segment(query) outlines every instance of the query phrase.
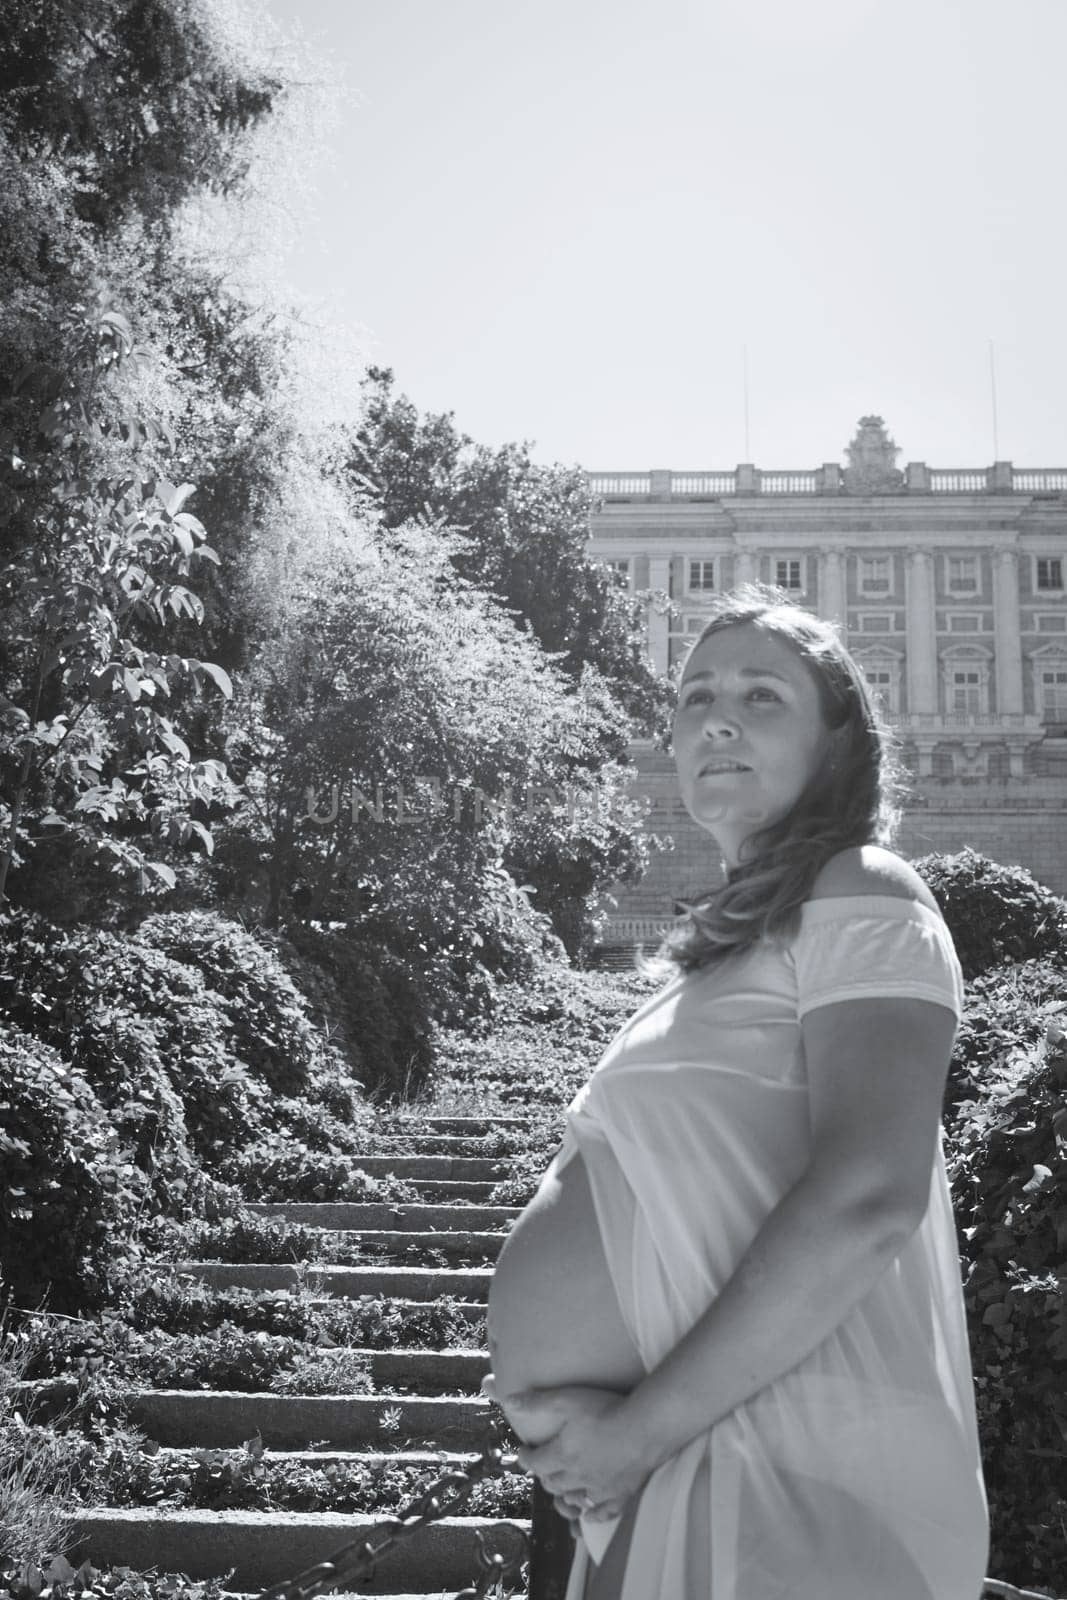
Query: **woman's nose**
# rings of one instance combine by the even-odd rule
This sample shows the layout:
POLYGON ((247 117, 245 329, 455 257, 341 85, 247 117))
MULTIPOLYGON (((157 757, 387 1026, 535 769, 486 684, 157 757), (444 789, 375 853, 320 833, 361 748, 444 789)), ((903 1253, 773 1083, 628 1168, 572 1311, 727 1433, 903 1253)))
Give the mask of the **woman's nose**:
POLYGON ((709 710, 704 720, 704 730, 705 736, 729 739, 739 737, 740 729, 738 721, 730 712, 718 706, 712 706, 709 710))

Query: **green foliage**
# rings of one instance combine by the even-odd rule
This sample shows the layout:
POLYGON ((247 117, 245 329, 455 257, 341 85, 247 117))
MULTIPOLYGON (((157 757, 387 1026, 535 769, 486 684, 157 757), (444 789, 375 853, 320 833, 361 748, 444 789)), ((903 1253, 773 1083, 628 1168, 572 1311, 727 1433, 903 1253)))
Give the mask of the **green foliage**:
POLYGON ((1067 1568, 1067 1508, 1061 1469, 1067 1440, 1067 1002, 1067 971, 1038 960, 988 973, 968 1003, 969 1036, 963 1043, 976 1096, 958 1103, 948 1127, 947 1152, 965 1270, 965 1295, 993 1537, 990 1570, 1015 1574, 1018 1581, 1057 1584, 1067 1568), (1015 1041, 987 1043, 1006 1021, 1018 1030, 1015 1041))
MULTIPOLYGON (((275 1461, 266 1456, 259 1436, 239 1450, 198 1450, 186 1453, 137 1450, 113 1451, 95 1486, 111 1506, 149 1505, 172 1508, 180 1506, 214 1510, 253 1509, 267 1511, 394 1514, 427 1486, 426 1467, 402 1463, 331 1463, 320 1467, 311 1463, 275 1461)), ((529 1476, 513 1473, 476 1483, 463 1509, 464 1516, 529 1517, 529 1476)))
POLYGON ((912 863, 935 895, 952 935, 965 977, 969 979, 1005 962, 1017 962, 1040 956, 1067 953, 1067 902, 1037 882, 1027 870, 1017 866, 1003 866, 966 848, 954 856, 930 855, 916 859, 912 863))
POLYGON ((370 1096, 393 1095, 421 1087, 427 1080, 432 1061, 430 1004, 425 979, 415 965, 406 963, 365 933, 338 925, 327 929, 293 921, 278 941, 279 955, 303 983, 312 972, 312 983, 335 1042, 352 1072, 370 1096))
MULTIPOLYGON (((484 1324, 465 1315, 454 1298, 445 1295, 424 1304, 365 1296, 322 1303, 305 1290, 256 1291, 240 1289, 220 1290, 192 1280, 175 1280, 148 1265, 136 1281, 128 1281, 120 1301, 121 1322, 137 1329, 160 1328, 173 1333, 204 1331, 230 1321, 248 1330, 287 1335, 307 1343, 329 1343, 379 1349, 418 1348, 481 1348, 484 1342, 484 1324)), ((41 1374, 55 1369, 50 1365, 40 1368, 41 1374)))
POLYGON ((296 1382, 306 1383, 305 1394, 369 1393, 373 1388, 368 1357, 347 1347, 316 1345, 309 1349, 302 1339, 289 1335, 247 1330, 227 1321, 197 1333, 136 1332, 112 1316, 95 1331, 76 1324, 35 1324, 23 1343, 34 1377, 78 1382, 86 1374, 102 1385, 191 1391, 209 1389, 256 1393, 292 1393, 296 1382))
POLYGON ((22 1309, 34 1308, 47 1297, 53 1310, 70 1311, 101 1305, 110 1293, 113 1266, 130 1248, 130 1236, 144 1193, 144 1182, 124 1151, 91 1085, 52 1049, 15 1027, 7 1027, 0 1035, 0 1287, 22 1309))
POLYGON ((136 844, 130 834, 183 847, 195 837, 209 853, 212 835, 190 812, 194 806, 233 795, 222 762, 195 761, 173 722, 154 708, 187 675, 232 693, 227 673, 213 664, 146 647, 170 617, 202 618, 202 604, 184 582, 196 561, 218 560, 198 519, 184 508, 193 485, 176 486, 160 475, 130 476, 133 450, 160 439, 160 429, 124 412, 117 374, 135 352, 129 324, 113 310, 87 315, 78 307, 67 342, 72 350, 68 365, 33 364, 16 380, 24 433, 4 450, 10 469, 4 491, 9 515, 33 528, 4 570, 0 593, 6 636, 0 660, 0 904, 9 874, 59 832, 91 859, 106 854, 147 893, 150 873, 172 886, 175 873, 136 844))
POLYGON ((410 1181, 395 1176, 369 1174, 360 1168, 357 1156, 319 1153, 284 1135, 268 1134, 245 1149, 223 1157, 216 1168, 220 1180, 236 1185, 247 1200, 259 1202, 332 1202, 373 1203, 387 1202, 415 1203, 420 1193, 410 1181))
POLYGON ((213 23, 211 8, 194 0, 138 0, 118 8, 101 0, 39 0, 34 5, 8 7, 0 47, 0 74, 8 90, 1 128, 23 160, 31 164, 61 163, 70 184, 70 203, 75 216, 104 233, 116 229, 132 210, 158 225, 190 191, 208 183, 224 189, 234 185, 243 172, 243 146, 237 135, 267 113, 282 84, 264 75, 248 75, 213 23))
MULTIPOLYGON (((363 416, 350 442, 349 469, 358 483, 370 488, 387 527, 396 528, 429 515, 465 532, 465 543, 455 558, 458 571, 498 596, 517 617, 519 628, 529 627, 545 651, 558 656, 563 670, 577 685, 589 671, 603 678, 618 703, 650 734, 659 730, 667 714, 668 689, 647 663, 639 605, 623 594, 605 570, 585 557, 590 505, 583 472, 576 468, 540 467, 531 462, 527 446, 507 445, 494 452, 457 433, 451 414, 420 416, 408 398, 392 394, 392 372, 371 367, 367 375, 363 416)), ((623 755, 621 745, 610 754, 623 755)))
POLYGON ((294 1095, 306 1086, 310 1070, 321 1052, 321 1043, 307 1014, 306 1004, 275 954, 240 926, 212 912, 157 913, 139 924, 137 939, 179 963, 199 971, 208 987, 226 1000, 232 1025, 230 1039, 232 1049, 269 1088, 281 1094, 294 1095))
POLYGON ((39 1600, 44 1593, 52 1600, 225 1600, 224 1576, 194 1581, 183 1574, 160 1574, 155 1569, 143 1574, 126 1567, 109 1570, 94 1568, 87 1559, 75 1569, 63 1555, 7 1569, 0 1560, 0 1600, 39 1600))

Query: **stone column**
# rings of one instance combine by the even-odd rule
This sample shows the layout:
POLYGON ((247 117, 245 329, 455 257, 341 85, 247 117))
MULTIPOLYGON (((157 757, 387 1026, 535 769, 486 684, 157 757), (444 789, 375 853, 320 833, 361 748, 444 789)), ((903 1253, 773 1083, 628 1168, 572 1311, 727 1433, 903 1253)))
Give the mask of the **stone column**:
POLYGON ((1023 688, 1019 596, 1018 555, 1016 549, 1004 547, 994 551, 993 568, 993 586, 995 625, 995 677, 998 716, 1023 712, 1023 688))
POLYGON ((820 547, 818 552, 819 562, 818 592, 819 596, 819 612, 824 620, 838 623, 844 632, 847 628, 847 598, 845 580, 845 552, 837 547, 820 547))
POLYGON ((908 703, 908 715, 935 714, 939 710, 938 673, 932 551, 924 548, 908 550, 906 558, 905 593, 908 703))
POLYGON ((663 599, 654 599, 649 603, 647 621, 649 655, 653 665, 658 671, 666 675, 669 669, 669 615, 666 602, 670 591, 670 578, 671 556, 658 554, 651 557, 649 567, 649 588, 654 591, 662 591, 663 599))

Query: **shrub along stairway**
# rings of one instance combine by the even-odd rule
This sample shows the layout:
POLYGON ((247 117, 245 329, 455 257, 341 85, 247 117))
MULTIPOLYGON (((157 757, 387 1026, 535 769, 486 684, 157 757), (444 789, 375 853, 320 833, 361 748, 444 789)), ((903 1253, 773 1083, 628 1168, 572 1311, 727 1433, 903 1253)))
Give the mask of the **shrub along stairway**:
MULTIPOLYGON (((380 1297, 422 1303, 451 1295, 484 1337, 480 1350, 368 1350, 374 1382, 398 1392, 363 1396, 309 1396, 200 1391, 140 1391, 130 1419, 163 1448, 172 1451, 238 1447, 260 1434, 264 1461, 415 1466, 419 1491, 442 1473, 474 1463, 489 1438, 489 1422, 501 1415, 478 1390, 491 1361, 484 1343, 485 1307, 493 1266, 373 1265, 311 1267, 314 1295, 380 1297)), ((471 1156, 471 1142, 493 1129, 522 1126, 522 1118, 425 1117, 413 1120, 396 1153, 357 1160, 371 1174, 392 1173, 412 1180, 422 1199, 416 1204, 254 1204, 259 1215, 359 1233, 368 1247, 408 1254, 409 1248, 494 1259, 519 1211, 484 1203, 494 1183, 509 1175, 507 1159, 471 1156)), ((227 1586, 240 1593, 254 1593, 321 1561, 395 1512, 396 1507, 369 1514, 96 1508, 78 1518, 78 1551, 97 1565, 180 1571, 198 1579, 234 1570, 227 1586)), ((513 1560, 523 1552, 517 1529, 530 1530, 527 1519, 448 1516, 418 1529, 380 1559, 372 1580, 349 1591, 422 1600, 456 1594, 482 1573, 476 1532, 484 1534, 487 1550, 513 1560)), ((215 1286, 275 1291, 295 1286, 310 1269, 277 1264, 228 1264, 174 1261, 173 1271, 215 1286)), ((520 1593, 518 1573, 511 1569, 508 1591, 520 1593)), ((505 1467, 521 1471, 506 1449, 505 1467)))

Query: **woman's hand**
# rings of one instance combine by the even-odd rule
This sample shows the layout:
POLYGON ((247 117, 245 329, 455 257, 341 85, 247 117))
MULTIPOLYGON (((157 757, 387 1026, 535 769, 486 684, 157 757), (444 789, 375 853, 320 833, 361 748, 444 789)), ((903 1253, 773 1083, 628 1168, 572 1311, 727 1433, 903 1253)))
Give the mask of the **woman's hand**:
POLYGON ((525 1391, 504 1397, 512 1424, 521 1435, 539 1437, 544 1442, 524 1445, 516 1454, 521 1465, 540 1479, 563 1515, 572 1519, 582 1514, 599 1521, 619 1515, 653 1470, 631 1428, 623 1426, 620 1414, 625 1393, 581 1384, 525 1391))

